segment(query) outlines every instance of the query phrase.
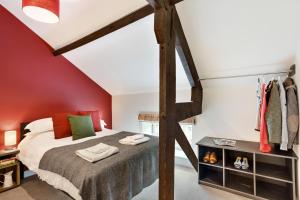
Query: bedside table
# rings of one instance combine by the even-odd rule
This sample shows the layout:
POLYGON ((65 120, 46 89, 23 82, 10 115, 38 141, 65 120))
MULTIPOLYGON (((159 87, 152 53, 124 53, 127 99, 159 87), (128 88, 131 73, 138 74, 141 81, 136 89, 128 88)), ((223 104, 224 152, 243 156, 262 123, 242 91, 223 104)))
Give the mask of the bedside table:
POLYGON ((5 191, 16 187, 20 185, 20 163, 18 160, 14 159, 16 156, 20 151, 18 150, 0 150, 0 192, 4 192, 5 191), (11 171, 13 171, 12 177, 13 179, 13 185, 9 187, 4 187, 3 183, 2 183, 4 180, 4 176, 2 175, 11 171))

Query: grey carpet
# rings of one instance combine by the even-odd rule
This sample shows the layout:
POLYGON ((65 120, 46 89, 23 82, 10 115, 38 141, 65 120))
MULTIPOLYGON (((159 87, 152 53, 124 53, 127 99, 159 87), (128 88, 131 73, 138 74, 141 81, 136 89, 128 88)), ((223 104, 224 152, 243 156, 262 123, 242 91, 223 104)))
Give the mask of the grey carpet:
MULTIPOLYGON (((219 190, 197 184, 197 175, 195 171, 191 168, 183 167, 176 166, 175 175, 175 200, 183 200, 185 199, 192 200, 249 200, 243 197, 219 190)), ((39 180, 36 176, 32 176, 23 181, 21 186, 17 188, 10 190, 0 194, 0 199, 11 200, 71 200, 73 199, 63 192, 56 189, 44 182, 39 180)), ((136 196, 133 200, 158 200, 158 180, 153 185, 143 190, 143 192, 136 196)))

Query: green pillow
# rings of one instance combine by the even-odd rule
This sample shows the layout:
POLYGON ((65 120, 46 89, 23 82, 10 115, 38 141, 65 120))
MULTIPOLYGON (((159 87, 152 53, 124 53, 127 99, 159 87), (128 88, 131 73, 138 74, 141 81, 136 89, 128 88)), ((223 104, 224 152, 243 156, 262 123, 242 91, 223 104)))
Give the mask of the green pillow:
POLYGON ((73 140, 75 140, 87 137, 94 136, 95 136, 95 134, 92 120, 90 115, 85 116, 69 115, 68 118, 70 125, 72 133, 73 140))

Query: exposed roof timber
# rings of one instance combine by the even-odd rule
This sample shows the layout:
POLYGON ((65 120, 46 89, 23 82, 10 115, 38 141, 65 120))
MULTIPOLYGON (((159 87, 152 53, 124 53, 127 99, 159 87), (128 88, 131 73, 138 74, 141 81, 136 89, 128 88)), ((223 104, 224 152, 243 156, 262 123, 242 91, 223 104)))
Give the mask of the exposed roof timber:
POLYGON ((178 123, 177 122, 175 129, 176 129, 175 134, 175 138, 176 140, 179 144, 193 166, 196 171, 198 171, 198 161, 197 157, 194 152, 182 129, 178 123))
POLYGON ((170 4, 170 0, 147 0, 155 9, 155 16, 154 28, 157 41, 160 46, 160 102, 159 109, 160 114, 159 123, 160 124, 159 137, 159 200, 174 200, 174 160, 175 138, 197 172, 198 171, 197 162, 197 157, 178 123, 178 122, 195 115, 201 114, 202 110, 202 105, 203 91, 195 65, 178 15, 175 6, 170 4), (192 102, 182 103, 176 103, 176 67, 175 48, 178 51, 187 76, 188 76, 192 90, 191 98, 192 102))
POLYGON ((147 0, 147 1, 153 8, 158 9, 162 7, 164 3, 164 1, 162 0, 147 0))
POLYGON ((191 86, 193 87, 196 86, 200 86, 201 88, 201 85, 197 71, 187 40, 185 36, 184 31, 181 24, 180 19, 177 12, 175 8, 174 7, 175 17, 175 21, 176 41, 176 49, 180 58, 186 74, 191 86))
POLYGON ((179 122, 194 116, 198 115, 202 113, 202 102, 198 102, 194 101, 195 102, 190 102, 176 103, 176 120, 179 122))
MULTIPOLYGON (((84 37, 65 46, 54 51, 53 53, 55 56, 60 55, 69 51, 73 50, 91 42, 102 37, 120 29, 141 19, 154 13, 154 11, 153 7, 149 4, 121 18, 102 28, 84 37)), ((172 4, 174 5, 180 2, 184 0, 171 0, 172 4)))
POLYGON ((157 9, 164 8, 168 8, 173 5, 174 5, 179 2, 176 0, 167 0, 169 1, 161 0, 146 0, 153 8, 157 9))

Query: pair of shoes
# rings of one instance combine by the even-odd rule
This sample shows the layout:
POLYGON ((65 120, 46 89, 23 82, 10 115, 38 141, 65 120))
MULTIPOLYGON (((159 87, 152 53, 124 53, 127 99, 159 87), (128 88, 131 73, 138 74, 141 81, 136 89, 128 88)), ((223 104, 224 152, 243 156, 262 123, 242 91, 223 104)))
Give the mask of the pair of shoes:
POLYGON ((237 157, 235 162, 234 163, 234 167, 238 169, 240 169, 240 168, 244 170, 248 169, 249 167, 249 165, 247 157, 243 157, 243 161, 241 161, 242 159, 241 157, 237 157))
POLYGON ((217 162, 217 156, 215 152, 206 152, 204 157, 203 158, 203 162, 208 163, 208 162, 212 164, 218 163, 217 162))

